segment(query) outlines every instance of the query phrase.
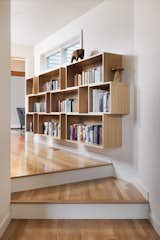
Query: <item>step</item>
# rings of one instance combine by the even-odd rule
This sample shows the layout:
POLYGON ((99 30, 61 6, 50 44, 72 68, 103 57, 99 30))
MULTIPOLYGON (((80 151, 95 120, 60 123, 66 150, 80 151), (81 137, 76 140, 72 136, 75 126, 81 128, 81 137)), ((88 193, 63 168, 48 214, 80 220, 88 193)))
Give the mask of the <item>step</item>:
POLYGON ((14 240, 19 240, 21 239, 26 240, 30 239, 35 240, 39 239, 40 240, 48 239, 65 240, 72 240, 70 239, 78 240, 82 239, 87 240, 130 240, 128 239, 137 240, 159 240, 160 238, 157 234, 148 220, 12 220, 2 239, 3 240, 14 240))
POLYGON ((107 178, 89 181, 78 183, 67 184, 59 186, 53 187, 20 192, 12 194, 11 202, 12 206, 12 218, 24 218, 28 219, 32 218, 45 219, 143 219, 148 218, 149 214, 149 205, 147 200, 143 196, 132 184, 119 179, 113 178, 107 178))
MULTIPOLYGON (((75 167, 75 169, 69 170, 70 169, 62 170, 57 170, 55 171, 32 175, 27 175, 19 177, 15 177, 11 178, 11 191, 13 192, 17 192, 27 190, 52 186, 60 185, 70 183, 79 182, 89 180, 115 176, 113 165, 110 163, 103 163, 101 162, 95 166, 94 161, 93 164, 89 166, 79 167, 75 167)), ((82 160, 83 162, 83 157, 82 160)))
POLYGON ((16 132, 12 132, 11 137, 11 191, 14 192, 32 189, 58 185, 86 180, 101 178, 106 177, 114 176, 114 169, 111 163, 107 161, 101 161, 92 157, 88 157, 68 151, 59 147, 55 147, 55 144, 51 144, 50 141, 51 139, 43 136, 28 134, 20 134, 16 132))

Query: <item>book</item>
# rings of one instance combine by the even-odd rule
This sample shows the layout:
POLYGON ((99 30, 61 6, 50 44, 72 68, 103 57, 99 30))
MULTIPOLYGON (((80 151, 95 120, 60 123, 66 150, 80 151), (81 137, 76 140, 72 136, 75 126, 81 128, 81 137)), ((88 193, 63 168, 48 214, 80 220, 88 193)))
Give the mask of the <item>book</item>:
POLYGON ((33 132, 33 122, 31 120, 29 123, 29 131, 32 132, 33 132))
POLYGON ((94 71, 94 81, 95 83, 99 83, 102 82, 102 67, 100 66, 98 67, 96 67, 94 71))
POLYGON ((33 107, 33 111, 36 112, 46 112, 46 104, 43 100, 42 102, 35 102, 33 107))
POLYGON ((51 79, 51 80, 44 83, 43 86, 43 91, 52 91, 53 89, 53 91, 61 89, 60 88, 59 79, 51 79))
POLYGON ((106 91, 105 90, 97 89, 93 89, 92 93, 93 97, 93 102, 92 100, 93 104, 93 112, 103 112, 103 96, 106 91))
POLYGON ((75 96, 75 98, 68 98, 62 101, 59 100, 58 103, 58 111, 61 112, 78 112, 78 100, 75 96))
POLYGON ((89 144, 97 144, 102 145, 102 126, 101 122, 100 124, 83 124, 79 123, 81 124, 74 124, 70 125, 69 130, 70 128, 70 132, 69 136, 70 140, 74 141, 78 141, 83 142, 89 144))
POLYGON ((110 96, 109 92, 106 92, 103 96, 103 112, 109 112, 110 108, 109 110, 110 100, 110 96))
POLYGON ((47 121, 43 123, 43 134, 56 137, 60 137, 60 125, 58 121, 52 120, 50 121, 47 122, 47 121))

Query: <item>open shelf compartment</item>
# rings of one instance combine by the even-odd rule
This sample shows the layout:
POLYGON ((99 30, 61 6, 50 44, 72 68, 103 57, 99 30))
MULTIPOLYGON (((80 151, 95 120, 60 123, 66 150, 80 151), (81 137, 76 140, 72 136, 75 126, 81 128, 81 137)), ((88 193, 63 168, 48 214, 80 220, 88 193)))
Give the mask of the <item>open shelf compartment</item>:
POLYGON ((65 120, 65 115, 63 114, 53 114, 55 115, 45 114, 47 115, 40 114, 39 117, 39 134, 41 134, 51 136, 55 139, 65 139, 65 125, 66 127, 65 120))
POLYGON ((64 89, 66 87, 65 84, 65 68, 57 68, 59 69, 52 70, 43 74, 42 73, 39 77, 39 92, 42 92, 55 91, 64 89))
POLYGON ((26 82, 26 95, 29 95, 34 93, 33 84, 33 78, 29 78, 31 79, 27 79, 26 82))
POLYGON ((98 83, 112 81, 113 79, 113 75, 112 68, 121 67, 122 67, 122 55, 107 53, 103 53, 95 56, 93 56, 83 60, 80 60, 79 62, 71 64, 67 66, 67 87, 72 87, 78 85, 78 86, 83 85, 89 85, 94 83, 98 83))
POLYGON ((98 113, 100 112, 108 114, 128 114, 130 109, 129 89, 129 85, 126 83, 121 82, 117 83, 111 82, 106 82, 102 84, 96 84, 89 86, 89 95, 88 97, 89 101, 88 105, 89 103, 88 109, 89 107, 89 113, 98 113))
POLYGON ((47 102, 50 103, 49 98, 47 95, 48 94, 42 94, 44 95, 39 95, 29 96, 28 99, 28 112, 36 112, 34 113, 43 112, 47 112, 47 102))
POLYGON ((103 148, 113 148, 120 147, 122 143, 122 121, 120 116, 106 115, 84 115, 82 114, 78 116, 74 115, 67 115, 66 128, 66 137, 68 142, 75 143, 82 143, 86 145, 87 146, 103 148))
POLYGON ((38 114, 36 113, 28 114, 30 113, 26 114, 26 130, 27 132, 38 133, 38 114))
POLYGON ((78 88, 74 88, 69 90, 65 89, 64 91, 59 92, 51 93, 51 112, 63 112, 61 113, 70 112, 79 112, 78 95, 78 88))

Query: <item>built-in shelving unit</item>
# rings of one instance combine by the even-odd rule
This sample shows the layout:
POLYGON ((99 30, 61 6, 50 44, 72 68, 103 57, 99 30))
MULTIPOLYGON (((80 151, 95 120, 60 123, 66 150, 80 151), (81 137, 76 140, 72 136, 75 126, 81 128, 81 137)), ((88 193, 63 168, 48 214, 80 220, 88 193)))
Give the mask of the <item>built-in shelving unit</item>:
POLYGON ((72 144, 82 143, 86 146, 92 147, 96 147, 101 149, 106 148, 115 148, 121 146, 122 142, 122 115, 129 114, 129 84, 122 82, 115 83, 113 80, 114 77, 112 68, 122 68, 122 55, 106 53, 102 53, 79 61, 75 63, 70 64, 65 68, 61 68, 50 71, 33 78, 26 80, 26 92, 28 103, 28 110, 26 114, 26 131, 46 135, 50 135, 55 139, 64 140, 72 144))

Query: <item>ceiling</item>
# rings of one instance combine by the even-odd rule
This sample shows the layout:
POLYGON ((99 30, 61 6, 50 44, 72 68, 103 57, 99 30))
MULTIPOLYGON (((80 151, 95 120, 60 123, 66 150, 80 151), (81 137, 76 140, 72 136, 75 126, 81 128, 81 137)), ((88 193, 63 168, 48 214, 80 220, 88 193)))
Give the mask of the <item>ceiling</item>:
POLYGON ((36 44, 61 28, 76 18, 79 17, 95 6, 102 2, 104 0, 11 0, 11 39, 12 43, 27 45, 34 45, 36 44))

